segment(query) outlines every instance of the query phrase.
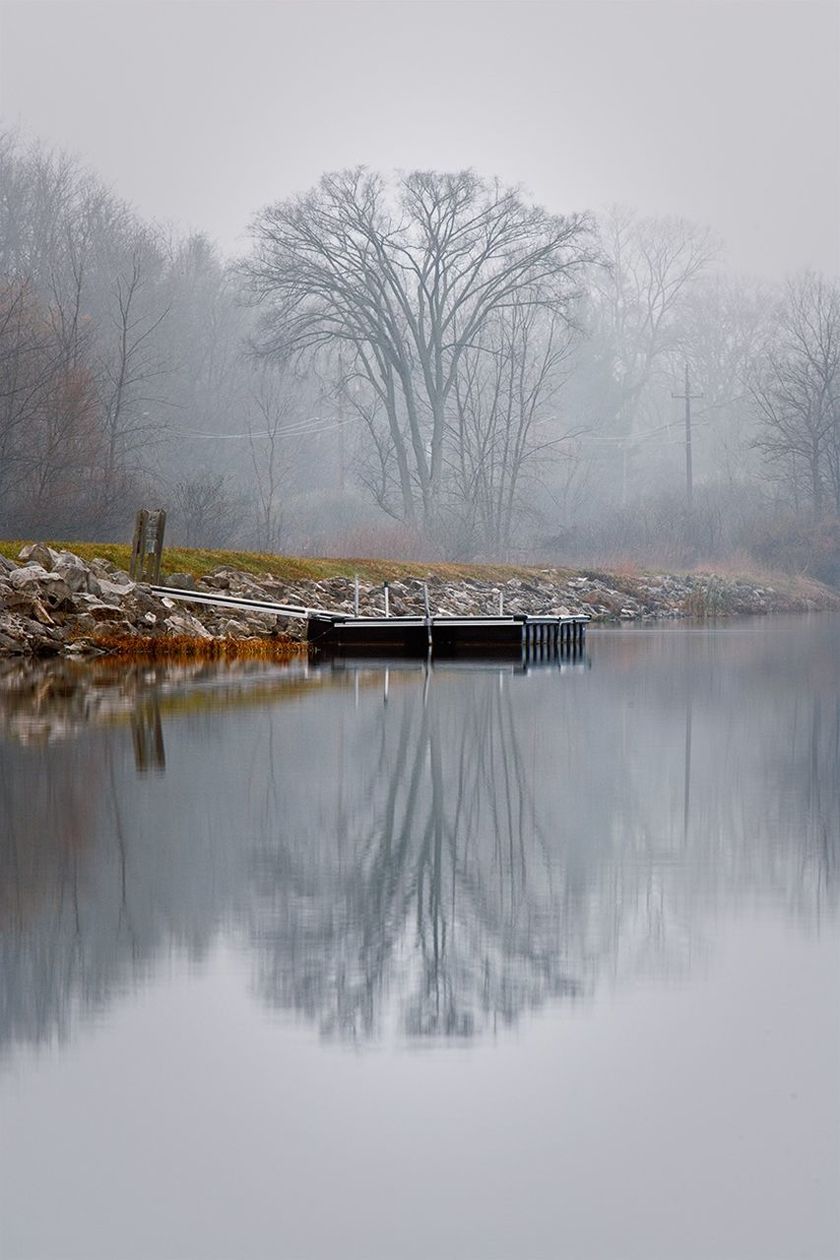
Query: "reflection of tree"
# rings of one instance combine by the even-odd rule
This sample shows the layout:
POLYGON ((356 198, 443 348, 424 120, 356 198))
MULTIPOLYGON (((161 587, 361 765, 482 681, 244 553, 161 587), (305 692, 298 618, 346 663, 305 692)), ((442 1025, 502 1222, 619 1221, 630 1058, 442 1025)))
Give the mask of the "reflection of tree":
POLYGON ((786 657, 788 638, 675 634, 646 651, 643 636, 621 635, 606 667, 578 677, 503 675, 493 670, 392 674, 384 704, 382 673, 200 671, 190 679, 169 671, 130 680, 93 671, 86 687, 65 671, 22 673, 0 695, 0 1041, 41 1040, 72 1028, 77 1016, 140 984, 165 953, 204 958, 220 934, 241 944, 254 962, 259 994, 272 1005, 296 1011, 336 1036, 364 1038, 394 1026, 408 1036, 478 1035, 554 998, 590 992, 598 978, 685 973, 718 907, 765 903, 808 925, 836 911, 840 844, 840 731, 835 642, 812 632, 808 651, 786 657), (166 738, 166 772, 138 773, 132 730, 159 709, 166 738))
MULTIPOLYGON (((467 1035, 497 1021, 508 1022, 549 996, 580 990, 586 962, 570 952, 567 922, 574 898, 563 899, 562 838, 547 836, 527 759, 527 742, 536 732, 524 729, 500 676, 483 675, 454 700, 443 685, 392 691, 388 705, 360 737, 370 749, 360 784, 337 783, 345 814, 340 846, 328 824, 318 843, 307 829, 262 846, 255 875, 254 930, 260 953, 259 989, 269 1001, 301 1010, 325 1027, 347 1035, 369 1035, 379 1023, 391 989, 400 993, 402 1027, 413 1034, 448 1033, 467 1035)), ((326 822, 315 809, 312 824, 319 829, 326 822)))
POLYGON ((0 1042, 11 1034, 35 1040, 43 1039, 65 1024, 65 1015, 84 976, 82 909, 88 874, 89 843, 96 810, 95 798, 101 784, 97 770, 77 747, 69 747, 45 765, 30 749, 14 765, 0 753, 0 1011, 0 1042))

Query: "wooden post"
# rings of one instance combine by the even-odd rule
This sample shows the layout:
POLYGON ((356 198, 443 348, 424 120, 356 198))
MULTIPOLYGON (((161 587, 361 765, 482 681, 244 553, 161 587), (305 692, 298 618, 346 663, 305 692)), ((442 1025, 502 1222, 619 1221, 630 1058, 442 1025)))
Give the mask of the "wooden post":
POLYGON ((145 509, 139 509, 136 515, 129 572, 132 580, 139 580, 142 576, 142 561, 145 551, 145 539, 148 514, 145 509))
POLYGON ((130 576, 134 581, 159 583, 165 530, 166 512, 162 509, 149 510, 140 509, 136 516, 130 565, 130 576))
POLYGON ((358 573, 356 574, 354 580, 354 613, 357 620, 359 616, 360 601, 359 582, 358 573))
POLYGON ((385 614, 386 619, 390 617, 389 598, 389 584, 387 581, 383 583, 385 614))
POLYGON ((159 584, 160 576, 165 528, 166 518, 166 511, 158 508, 156 519, 152 555, 152 579, 154 584, 159 584))

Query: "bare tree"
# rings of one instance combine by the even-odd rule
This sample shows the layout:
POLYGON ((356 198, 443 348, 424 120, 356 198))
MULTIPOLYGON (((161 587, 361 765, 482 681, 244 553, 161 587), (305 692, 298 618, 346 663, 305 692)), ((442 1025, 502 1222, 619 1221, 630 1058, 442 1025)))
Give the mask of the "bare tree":
POLYGON ((620 404, 624 418, 630 427, 641 398, 655 368, 666 353, 681 345, 684 335, 681 318, 681 304, 690 285, 699 278, 720 249, 710 232, 680 218, 640 218, 626 209, 615 209, 600 223, 600 239, 607 266, 592 270, 592 279, 599 298, 599 320, 602 332, 612 347, 612 371, 619 388, 620 404))
POLYGON ((389 186, 381 176, 358 169, 324 176, 314 191, 266 209, 253 224, 254 249, 246 269, 253 291, 265 305, 262 352, 282 359, 338 342, 348 347, 388 426, 389 448, 396 466, 402 519, 432 524, 440 504, 444 484, 447 408, 464 354, 498 312, 513 307, 548 306, 564 317, 581 268, 591 257, 589 222, 584 215, 553 216, 524 202, 518 192, 468 173, 412 172, 389 186))
POLYGON ((689 287, 681 304, 682 343, 670 356, 670 378, 681 386, 685 363, 690 365, 691 390, 702 395, 703 402, 695 413, 695 460, 701 474, 720 482, 738 483, 755 473, 754 418, 749 386, 755 363, 764 351, 769 333, 775 295, 767 286, 720 274, 705 275, 689 287))
POLYGON ((840 515, 840 287, 814 274, 806 274, 788 285, 779 313, 774 339, 761 364, 753 382, 752 395, 762 428, 755 443, 772 465, 779 469, 796 497, 803 473, 813 518, 818 521, 829 506, 834 515, 840 515))
POLYGON ((487 323, 479 339, 466 349, 454 390, 452 466, 456 503, 467 512, 470 526, 492 554, 509 554, 518 518, 526 514, 524 497, 545 472, 550 461, 562 453, 571 458, 578 433, 557 423, 558 396, 566 376, 572 336, 569 326, 541 308, 512 306, 487 323))
POLYGON ((269 368, 263 371, 251 396, 256 410, 258 428, 251 424, 248 431, 249 445, 258 509, 257 543, 261 550, 271 552, 278 546, 283 526, 283 514, 280 498, 281 490, 288 484, 290 469, 291 439, 285 431, 294 415, 295 401, 286 379, 269 368))
MULTIPOLYGON (((36 300, 28 281, 9 285, 0 295, 0 483, 3 524, 19 533, 39 534, 53 526, 62 532, 75 525, 89 529, 93 519, 86 505, 95 502, 91 493, 95 470, 101 465, 102 445, 92 376, 84 362, 73 362, 57 333, 52 313, 36 300)), ((96 499, 96 508, 100 513, 108 496, 100 492, 96 499)))
POLYGON ((22 436, 42 406, 57 366, 48 326, 43 319, 29 279, 6 282, 0 294, 0 490, 4 490, 7 483, 19 474, 19 447, 22 436))
POLYGON ((1 476, 14 474, 19 506, 15 509, 19 528, 64 530, 68 517, 78 527, 106 529, 110 503, 124 491, 127 464, 152 435, 143 407, 147 384, 160 362, 160 350, 152 345, 161 321, 159 296, 148 283, 160 254, 152 234, 143 230, 130 210, 70 156, 35 145, 22 146, 14 135, 0 137, 0 265, 8 281, 2 304, 3 377, 0 428, 1 476))
POLYGON ((245 517, 245 506, 242 496, 231 486, 227 476, 207 470, 176 482, 172 494, 174 507, 173 516, 174 534, 182 538, 185 546, 221 547, 232 545, 245 517))
POLYGON ((155 336, 169 313, 169 308, 148 300, 150 284, 148 258, 144 258, 142 244, 138 243, 133 250, 125 268, 119 271, 113 283, 113 304, 110 316, 113 335, 101 361, 101 390, 104 425, 107 437, 106 474, 110 480, 118 466, 124 466, 161 434, 161 420, 150 419, 146 408, 159 403, 159 398, 152 390, 152 382, 161 377, 165 370, 155 336))

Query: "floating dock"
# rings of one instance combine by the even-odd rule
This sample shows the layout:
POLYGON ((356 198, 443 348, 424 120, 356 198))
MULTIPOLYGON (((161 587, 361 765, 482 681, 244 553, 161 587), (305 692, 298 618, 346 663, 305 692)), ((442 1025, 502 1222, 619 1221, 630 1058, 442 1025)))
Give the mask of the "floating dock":
POLYGON ((306 621, 306 639, 314 648, 333 654, 440 656, 478 656, 535 655, 545 658, 559 655, 573 656, 583 651, 588 616, 514 615, 459 617, 442 615, 394 616, 359 616, 341 611, 162 586, 152 586, 154 594, 179 602, 265 613, 306 621))
POLYGON ((384 651, 416 656, 491 655, 539 651, 547 654, 583 650, 586 617, 533 616, 463 617, 439 616, 361 617, 312 614, 307 621, 307 639, 313 645, 330 652, 374 652, 380 654, 384 651))

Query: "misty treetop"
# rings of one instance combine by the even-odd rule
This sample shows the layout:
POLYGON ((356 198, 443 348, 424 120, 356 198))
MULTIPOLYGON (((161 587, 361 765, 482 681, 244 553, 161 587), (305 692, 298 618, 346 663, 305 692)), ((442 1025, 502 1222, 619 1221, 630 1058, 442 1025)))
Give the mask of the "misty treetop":
POLYGON ((472 172, 413 171, 389 177, 363 168, 327 174, 309 192, 272 204, 255 216, 248 256, 228 263, 205 237, 148 223, 78 162, 9 134, 0 137, 0 521, 6 536, 112 537, 126 532, 136 503, 158 501, 170 508, 173 540, 285 550, 558 561, 628 558, 659 565, 743 558, 840 579, 840 296, 836 278, 805 274, 773 287, 728 274, 721 245, 709 230, 678 218, 643 218, 623 208, 595 216, 573 208, 543 209, 519 191, 472 172), (692 482, 686 479, 685 379, 691 396, 692 482))
POLYGON ((317 190, 267 209, 254 223, 255 248, 245 273, 267 309, 261 324, 263 354, 277 358, 344 351, 345 385, 362 386, 362 395, 349 391, 371 437, 375 461, 368 483, 381 507, 409 525, 421 521, 429 532, 450 529, 448 501, 468 503, 471 492, 482 496, 494 542, 509 543, 508 499, 514 499, 524 458, 533 452, 525 416, 533 401, 522 384, 517 404, 489 436, 482 422, 476 432, 459 406, 467 378, 489 374, 501 387, 501 375, 528 374, 545 355, 544 343, 528 353, 536 311, 544 314, 542 342, 553 343, 555 322, 570 324, 585 265, 594 259, 592 226, 584 215, 556 216, 527 204, 516 191, 467 173, 412 172, 389 184, 379 175, 360 169, 323 177, 317 190))

